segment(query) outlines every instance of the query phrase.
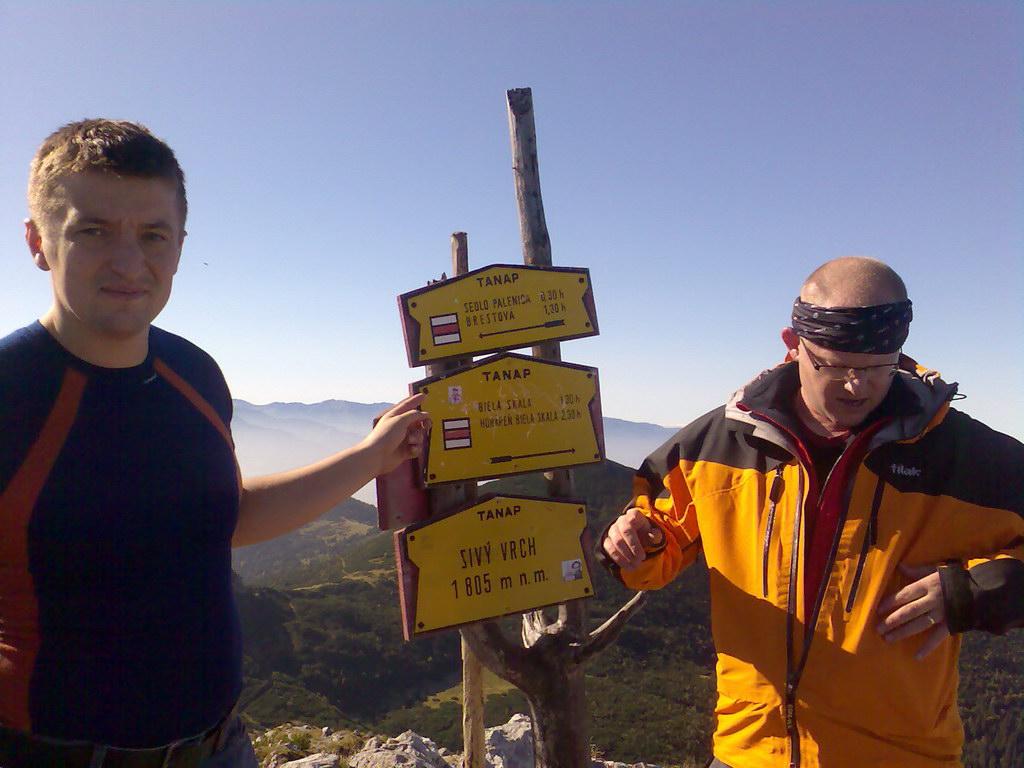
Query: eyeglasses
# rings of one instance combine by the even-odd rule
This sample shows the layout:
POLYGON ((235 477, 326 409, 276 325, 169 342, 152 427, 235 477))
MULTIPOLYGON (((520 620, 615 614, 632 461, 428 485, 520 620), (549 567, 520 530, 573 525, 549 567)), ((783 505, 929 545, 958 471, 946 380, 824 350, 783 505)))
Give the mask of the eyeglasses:
POLYGON ((890 377, 895 376, 898 370, 899 360, 889 363, 857 367, 846 366, 824 363, 819 360, 801 340, 802 345, 814 370, 832 381, 839 382, 848 382, 853 379, 862 381, 872 376, 880 376, 884 374, 890 377))

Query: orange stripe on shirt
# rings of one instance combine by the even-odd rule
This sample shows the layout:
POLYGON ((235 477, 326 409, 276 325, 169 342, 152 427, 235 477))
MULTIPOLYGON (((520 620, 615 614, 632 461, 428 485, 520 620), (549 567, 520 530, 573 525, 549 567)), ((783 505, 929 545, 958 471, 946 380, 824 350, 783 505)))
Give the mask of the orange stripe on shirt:
POLYGON ((29 708, 30 683, 39 647, 38 604, 33 580, 29 569, 28 528, 37 501, 75 421, 88 376, 79 371, 68 368, 55 402, 35 442, 0 498, 0 510, 8 536, 0 538, 0 593, 5 596, 0 615, 0 685, 4 693, 0 700, 0 723, 25 730, 31 730, 31 716, 29 708))
MULTIPOLYGON (((234 443, 228 428, 214 408, 184 379, 176 373, 165 363, 157 358, 154 362, 154 370, 183 395, 206 417, 222 436, 234 454, 234 443)), ((242 490, 242 478, 236 457, 236 479, 240 495, 242 490)))

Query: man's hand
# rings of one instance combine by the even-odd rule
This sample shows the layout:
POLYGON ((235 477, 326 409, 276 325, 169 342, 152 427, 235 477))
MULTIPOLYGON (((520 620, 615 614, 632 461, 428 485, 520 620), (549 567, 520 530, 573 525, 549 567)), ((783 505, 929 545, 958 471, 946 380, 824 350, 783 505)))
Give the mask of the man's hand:
POLYGON ((634 570, 642 564, 646 557, 644 546, 659 546, 663 543, 665 534, 659 526, 653 522, 638 509, 634 507, 627 510, 611 526, 602 544, 604 551, 619 567, 628 572, 634 570))
POLYGON ((244 479, 238 519, 231 545, 241 546, 262 542, 287 533, 316 518, 351 495, 376 476, 390 471, 406 460, 422 453, 430 416, 416 409, 424 397, 419 393, 404 400, 382 414, 369 435, 357 445, 307 466, 276 474, 244 479))
POLYGON ((913 582, 889 596, 880 603, 878 613, 884 617, 877 629, 887 642, 894 642, 913 635, 929 631, 914 657, 920 660, 924 658, 939 646, 950 635, 945 619, 945 607, 937 566, 929 565, 912 567, 900 564, 899 569, 913 582))
POLYGON ((423 450, 430 419, 426 413, 416 410, 425 396, 421 393, 404 399, 380 416, 371 432, 361 443, 377 457, 375 476, 389 472, 407 459, 420 455, 423 450))

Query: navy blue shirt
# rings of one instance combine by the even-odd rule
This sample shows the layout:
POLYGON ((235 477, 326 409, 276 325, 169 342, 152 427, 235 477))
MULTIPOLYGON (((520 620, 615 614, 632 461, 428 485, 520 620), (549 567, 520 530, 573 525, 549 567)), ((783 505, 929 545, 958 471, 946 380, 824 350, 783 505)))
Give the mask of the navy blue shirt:
POLYGON ((231 589, 230 543, 238 515, 240 484, 230 432, 230 394, 215 361, 191 343, 156 328, 150 330, 149 355, 142 365, 124 369, 97 368, 71 355, 37 322, 0 340, 0 724, 56 738, 89 741, 121 747, 151 747, 192 736, 214 725, 229 709, 241 690, 241 635, 231 589))

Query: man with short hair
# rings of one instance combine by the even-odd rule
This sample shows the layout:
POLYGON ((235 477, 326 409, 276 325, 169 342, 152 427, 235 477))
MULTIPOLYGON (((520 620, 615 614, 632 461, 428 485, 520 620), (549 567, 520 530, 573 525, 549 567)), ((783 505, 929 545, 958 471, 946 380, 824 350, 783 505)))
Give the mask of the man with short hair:
POLYGON ((713 766, 732 768, 869 768, 951 768, 959 765, 964 733, 957 708, 959 634, 970 629, 999 633, 1024 625, 1024 445, 949 407, 958 389, 902 354, 912 315, 903 282, 889 266, 870 258, 846 257, 828 262, 808 277, 792 310, 792 325, 782 331, 788 360, 741 388, 726 404, 685 427, 646 460, 634 479, 634 499, 603 535, 598 553, 629 588, 660 589, 703 552, 710 575, 712 628, 718 657, 713 766))
POLYGON ((6 768, 157 768, 253 768, 256 756, 233 709, 241 690, 241 635, 231 590, 231 547, 264 541, 297 528, 341 502, 365 483, 421 450, 427 420, 413 396, 389 410, 362 443, 311 466, 272 476, 241 480, 230 433, 232 398, 216 363, 192 343, 150 325, 168 301, 185 236, 186 203, 184 177, 171 149, 138 124, 88 119, 62 127, 44 142, 31 165, 26 240, 35 265, 51 274, 53 305, 40 320, 0 340, 0 764, 6 768))

